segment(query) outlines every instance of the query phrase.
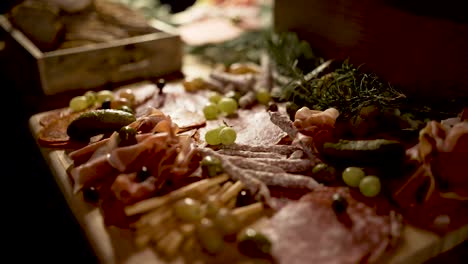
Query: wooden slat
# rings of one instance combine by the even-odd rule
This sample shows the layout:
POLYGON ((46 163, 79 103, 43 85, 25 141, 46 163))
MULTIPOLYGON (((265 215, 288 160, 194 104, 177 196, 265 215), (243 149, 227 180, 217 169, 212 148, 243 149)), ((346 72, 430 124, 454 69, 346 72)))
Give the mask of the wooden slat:
MULTIPOLYGON (((0 15, 0 27, 11 35, 15 45, 23 48, 20 53, 14 56, 34 56, 33 64, 38 66, 31 69, 36 72, 23 72, 22 75, 39 75, 38 83, 31 83, 26 86, 38 86, 44 95, 54 95, 70 91, 90 89, 101 89, 111 84, 120 84, 127 82, 154 78, 180 72, 182 64, 183 43, 176 30, 160 21, 152 21, 152 24, 160 26, 170 30, 170 32, 155 28, 157 32, 108 42, 46 52, 41 51, 20 31, 14 28, 5 16, 0 15)), ((32 65, 21 65, 25 69, 30 69, 32 65)))

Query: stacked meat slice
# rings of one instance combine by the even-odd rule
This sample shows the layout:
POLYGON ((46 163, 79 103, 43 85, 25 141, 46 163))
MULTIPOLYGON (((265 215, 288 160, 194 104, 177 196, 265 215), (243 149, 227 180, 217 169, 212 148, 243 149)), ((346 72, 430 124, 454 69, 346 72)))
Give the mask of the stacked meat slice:
POLYGON ((329 264, 334 263, 375 263, 381 260, 382 256, 397 242, 402 228, 401 217, 392 211, 385 215, 378 215, 375 209, 355 199, 350 193, 349 187, 321 187, 304 196, 300 200, 289 203, 274 215, 269 224, 260 230, 272 240, 272 254, 278 263, 298 264, 313 263, 329 264), (347 205, 343 211, 337 211, 334 205, 334 198, 338 193, 347 205))

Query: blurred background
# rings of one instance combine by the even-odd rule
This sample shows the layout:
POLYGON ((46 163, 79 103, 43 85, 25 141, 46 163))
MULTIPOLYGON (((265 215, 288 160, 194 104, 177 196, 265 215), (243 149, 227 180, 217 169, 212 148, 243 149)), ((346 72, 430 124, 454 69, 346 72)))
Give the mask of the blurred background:
MULTIPOLYGON (((361 4, 351 5, 349 1, 314 1, 299 0, 294 4, 285 0, 270 1, 129 0, 114 0, 141 12, 147 18, 160 20, 178 28, 185 45, 200 45, 208 43, 220 43, 240 36, 243 32, 275 25, 277 29, 298 31, 302 37, 315 43, 314 50, 329 57, 353 55, 355 64, 367 62, 369 67, 389 78, 412 87, 418 92, 422 90, 431 91, 431 96, 455 94, 467 95, 468 79, 468 14, 467 1, 462 0, 438 1, 400 0, 370 1, 359 1, 361 4), (372 25, 372 21, 365 19, 373 12, 382 12, 383 16, 373 15, 381 24, 372 25), (392 62, 384 65, 376 54, 383 53, 380 45, 385 45, 383 57, 392 62), (451 89, 442 91, 434 86, 450 82, 451 89), (336 19, 333 23, 323 22, 326 15, 333 15, 336 19), (348 36, 360 33, 357 42, 350 43, 348 36), (342 24, 348 29, 334 34, 342 24), (402 33, 408 40, 395 40, 402 33), (387 6, 397 7, 395 15, 387 6), (404 62, 399 55, 412 57, 404 62), (418 27, 425 29, 414 35, 418 27), (423 48, 425 53, 412 52, 423 48), (437 82, 429 82, 427 78, 434 78, 437 82), (393 21, 389 19, 394 15, 399 17, 393 21), (389 32, 393 39, 385 37, 389 32), (273 4, 280 6, 274 11, 273 4), (411 49, 400 48, 409 45, 411 49), (441 49, 441 54, 434 54, 441 49), (322 24, 324 29, 318 29, 322 24)), ((31 259, 51 263, 96 263, 96 259, 81 230, 65 202, 29 131, 28 120, 32 115, 45 109, 51 109, 65 105, 29 91, 36 89, 26 83, 17 81, 33 78, 15 60, 15 54, 5 52, 5 43, 9 33, 2 30, 0 34, 0 84, 3 99, 8 108, 4 107, 2 136, 7 152, 1 160, 8 197, 9 204, 13 209, 6 218, 12 234, 7 253, 13 254, 18 262, 31 259)), ((468 256, 468 243, 466 242, 451 251, 431 260, 427 264, 444 263, 464 263, 468 256)), ((0 14, 6 13, 23 0, 1 0, 0 14)))

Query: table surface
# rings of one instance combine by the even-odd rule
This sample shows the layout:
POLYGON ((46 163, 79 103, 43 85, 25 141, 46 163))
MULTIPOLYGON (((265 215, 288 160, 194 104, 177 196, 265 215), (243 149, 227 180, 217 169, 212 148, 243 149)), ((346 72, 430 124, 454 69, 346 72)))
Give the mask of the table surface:
MULTIPOLYGON (((97 256, 100 263, 108 264, 121 263, 166 263, 157 257, 152 250, 137 250, 132 243, 131 232, 113 227, 104 227, 103 218, 98 208, 84 201, 82 195, 73 193, 72 186, 67 171, 72 162, 66 155, 65 150, 61 150, 44 148, 38 145, 40 150, 50 169, 53 176, 72 212, 79 223, 97 256)), ((403 240, 388 262, 394 264, 409 263, 413 264, 422 263, 435 256, 452 248, 468 239, 468 225, 461 228, 442 237, 430 232, 406 225, 403 232, 403 240)), ((211 68, 205 65, 201 65, 188 56, 184 62, 183 71, 185 76, 206 76, 211 68)), ((31 134, 36 140, 41 128, 39 120, 50 112, 44 112, 30 116, 29 125, 31 134)), ((182 263, 181 258, 174 263, 182 263)), ((136 83, 135 85, 145 85, 145 83, 136 83)))

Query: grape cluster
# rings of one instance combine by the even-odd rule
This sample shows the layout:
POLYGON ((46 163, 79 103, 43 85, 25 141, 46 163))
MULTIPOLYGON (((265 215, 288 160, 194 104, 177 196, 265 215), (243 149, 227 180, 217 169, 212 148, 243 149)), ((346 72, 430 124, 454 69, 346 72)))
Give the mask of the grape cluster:
POLYGON ((123 89, 117 94, 109 90, 101 90, 97 92, 93 91, 88 91, 81 95, 73 97, 69 102, 69 107, 71 111, 76 112, 82 111, 97 105, 103 108, 119 109, 127 111, 132 112, 132 107, 135 101, 135 95, 131 89, 123 89))
POLYGON ((350 187, 358 187, 361 193, 362 194, 367 197, 373 197, 379 194, 381 189, 381 184, 380 179, 376 176, 370 175, 366 175, 363 169, 358 167, 348 167, 343 171, 342 176, 343 181, 350 187))
POLYGON ((219 127, 208 130, 205 135, 205 141, 210 145, 229 145, 234 143, 237 137, 237 132, 231 127, 224 125, 219 126, 219 127))
POLYGON ((217 119, 220 114, 225 114, 223 115, 229 116, 235 114, 238 108, 238 103, 234 98, 221 96, 219 93, 213 92, 209 97, 209 102, 205 105, 203 109, 203 113, 206 119, 211 120, 217 119))

